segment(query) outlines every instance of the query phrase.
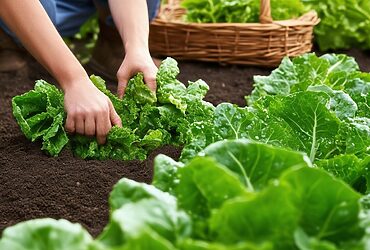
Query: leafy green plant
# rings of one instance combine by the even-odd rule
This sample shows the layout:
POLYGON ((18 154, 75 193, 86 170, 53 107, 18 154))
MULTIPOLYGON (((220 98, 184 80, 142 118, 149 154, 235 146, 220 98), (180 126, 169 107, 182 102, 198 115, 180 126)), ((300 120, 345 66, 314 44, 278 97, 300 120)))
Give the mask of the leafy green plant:
POLYGON ((279 67, 268 76, 254 76, 254 89, 251 95, 246 97, 249 107, 240 107, 227 103, 223 103, 217 106, 212 116, 206 121, 194 123, 190 127, 192 141, 186 144, 182 152, 181 160, 186 162, 195 156, 211 143, 225 139, 235 139, 246 138, 303 152, 308 155, 312 163, 317 164, 347 181, 358 190, 364 192, 369 191, 370 185, 366 183, 370 152, 370 119, 368 94, 370 87, 369 74, 360 72, 357 64, 353 58, 343 55, 328 54, 320 57, 310 53, 290 60, 286 57, 279 67), (352 171, 352 177, 345 175, 352 171))
MULTIPOLYGON (((211 23, 238 23, 259 22, 260 4, 260 0, 236 0, 232 1, 222 0, 185 0, 180 4, 188 10, 185 18, 188 22, 211 23)), ((304 7, 300 0, 272 0, 271 3, 272 16, 274 20, 280 20, 289 19, 300 16, 304 11, 304 7)))
POLYGON ((67 135, 63 129, 65 115, 63 108, 63 94, 53 86, 42 81, 36 82, 35 90, 13 98, 13 113, 27 138, 32 140, 41 139, 43 143, 43 149, 52 155, 57 155, 65 145, 69 145, 75 154, 83 158, 131 160, 129 159, 144 159, 151 150, 166 144, 184 146, 181 156, 182 162, 187 162, 209 145, 220 140, 247 138, 277 146, 288 148, 306 153, 312 163, 316 164, 345 180, 359 191, 368 193, 370 186, 370 178, 365 170, 369 168, 370 147, 370 119, 369 106, 370 74, 361 72, 353 58, 343 55, 329 54, 319 57, 314 54, 307 54, 293 59, 285 58, 279 67, 268 76, 254 76, 254 89, 251 95, 246 97, 250 107, 241 107, 228 103, 222 103, 216 107, 202 100, 209 87, 201 80, 190 84, 186 87, 176 79, 179 70, 174 60, 168 58, 160 68, 157 78, 158 88, 156 97, 146 86, 140 74, 131 79, 124 100, 119 99, 107 89, 103 80, 95 76, 91 78, 98 88, 109 97, 123 121, 124 128, 114 127, 108 135, 107 145, 98 145, 95 139, 76 135, 67 135))
POLYGON ((322 51, 325 51, 331 49, 343 49, 355 47, 365 49, 370 49, 370 2, 366 0, 329 0, 325 1, 317 0, 301 0, 302 2, 307 8, 316 10, 321 20, 320 24, 315 29, 315 39, 322 51))
POLYGON ((54 86, 41 80, 36 82, 35 89, 24 94, 13 98, 12 102, 14 115, 26 137, 33 141, 41 139, 43 143, 43 150, 56 157, 67 144, 75 154, 83 158, 132 160, 133 159, 145 159, 149 151, 166 144, 180 145, 188 141, 188 125, 203 119, 206 115, 213 112, 213 106, 203 101, 204 96, 208 90, 207 84, 200 80, 196 82, 190 82, 188 88, 175 78, 179 72, 176 61, 172 59, 166 59, 160 67, 157 77, 158 90, 156 95, 151 92, 144 83, 142 73, 130 80, 123 100, 119 99, 107 89, 103 80, 95 76, 91 77, 92 82, 104 93, 110 98, 123 123, 123 128, 113 127, 109 134, 105 145, 99 145, 95 139, 77 135, 68 135, 63 128, 66 116, 63 106, 63 93, 54 86))
MULTIPOLYGON (((315 10, 322 21, 314 28, 315 40, 322 51, 337 49, 346 49, 354 47, 365 49, 370 49, 370 2, 366 0, 330 0, 326 1, 318 0, 271 0, 271 4, 272 16, 274 20, 281 20, 295 18, 310 10, 315 10)), ((189 22, 206 23, 247 23, 259 21, 259 16, 260 0, 235 0, 231 1, 225 0, 184 0, 181 5, 187 9, 185 20, 189 22)))
POLYGON ((291 60, 287 58, 270 76, 255 76, 254 92, 247 99, 249 107, 240 107, 226 102, 214 107, 202 100, 209 87, 202 81, 191 83, 186 87, 175 78, 179 72, 175 60, 167 59, 162 65, 157 76, 158 91, 156 96, 146 87, 140 74, 130 81, 125 98, 121 100, 107 90, 103 80, 93 76, 92 80, 100 90, 110 98, 125 124, 124 128, 113 128, 109 135, 107 145, 99 146, 94 139, 67 135, 64 130, 63 94, 53 86, 42 81, 37 82, 34 90, 13 99, 14 115, 26 136, 32 140, 41 139, 45 150, 56 156, 66 144, 77 154, 85 158, 143 159, 151 149, 167 143, 184 146, 180 163, 164 155, 156 156, 154 164, 155 171, 152 185, 139 183, 124 178, 115 185, 109 199, 110 221, 100 236, 94 240, 80 227, 64 221, 38 220, 21 223, 5 230, 0 241, 0 250, 21 249, 143 250, 147 249, 182 250, 227 250, 315 249, 319 250, 352 249, 368 249, 370 245, 370 196, 365 194, 370 192, 370 120, 368 96, 370 81, 369 73, 361 73, 354 59, 343 55, 326 55, 318 57, 312 53, 291 60))
POLYGON ((342 181, 323 170, 313 166, 305 153, 298 152, 244 139, 218 141, 204 149, 201 154, 185 164, 177 162, 167 156, 159 155, 155 160, 153 185, 144 184, 123 178, 114 187, 109 200, 111 211, 109 223, 99 237, 92 241, 90 236, 79 227, 63 221, 56 221, 48 219, 25 222, 6 229, 0 241, 0 249, 74 249, 107 250, 129 249, 188 250, 194 249, 209 250, 226 250, 319 249, 366 249, 369 243, 369 236, 366 232, 370 227, 368 212, 369 206, 367 200, 342 181), (6 248, 12 246, 16 248, 6 248))
POLYGON ((56 220, 48 218, 46 219, 37 219, 24 222, 8 228, 3 233, 0 242, 0 249, 3 250, 59 250, 72 250, 70 249, 88 250, 88 245, 92 243, 93 240, 89 233, 78 224, 73 224, 65 220, 56 220))
POLYGON ((360 205, 361 195, 352 190, 348 185, 322 170, 312 166, 308 158, 305 154, 249 140, 241 139, 216 142, 203 150, 201 154, 185 164, 177 163, 168 157, 161 155, 156 158, 153 185, 141 184, 125 179, 121 180, 114 188, 110 198, 110 205, 115 204, 111 215, 113 219, 102 234, 95 242, 96 249, 111 249, 138 246, 137 249, 363 249, 368 242, 365 235, 366 219, 360 215, 367 212, 366 204, 360 205), (140 211, 134 228, 130 226, 136 211, 140 211), (120 227, 116 225, 118 217, 121 221, 120 227), (123 201, 119 209, 116 201, 123 201), (142 213, 146 214, 144 221, 141 217, 142 213), (130 235, 137 235, 133 240, 130 235))

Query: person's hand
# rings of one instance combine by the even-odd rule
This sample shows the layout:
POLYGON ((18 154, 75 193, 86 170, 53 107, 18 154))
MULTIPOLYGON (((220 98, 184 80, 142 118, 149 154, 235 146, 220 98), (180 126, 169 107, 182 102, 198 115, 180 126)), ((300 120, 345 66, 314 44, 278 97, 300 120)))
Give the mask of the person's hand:
POLYGON ((71 84, 65 90, 64 105, 67 116, 65 127, 66 131, 70 133, 76 133, 89 136, 96 136, 98 143, 103 145, 106 141, 106 137, 113 125, 122 126, 121 120, 108 97, 95 87, 87 76, 80 80, 77 80, 71 84))
POLYGON ((158 69, 154 63, 152 59, 148 50, 143 50, 141 51, 128 51, 117 73, 118 82, 118 86, 117 93, 120 99, 122 98, 126 89, 128 82, 132 76, 141 71, 144 75, 144 80, 147 85, 151 91, 156 92, 156 76, 158 69))

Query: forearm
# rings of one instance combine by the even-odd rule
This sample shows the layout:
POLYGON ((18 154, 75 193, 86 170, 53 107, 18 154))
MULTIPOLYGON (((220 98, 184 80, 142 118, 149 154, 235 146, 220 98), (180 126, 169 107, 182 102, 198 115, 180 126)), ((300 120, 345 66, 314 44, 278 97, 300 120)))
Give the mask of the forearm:
POLYGON ((149 20, 146 0, 109 0, 110 7, 111 11, 113 17, 117 28, 122 38, 125 47, 126 53, 133 50, 144 50, 149 52, 148 44, 149 30, 149 20))
POLYGON ((0 5, 0 16, 4 21, 17 36, 30 53, 55 77, 63 89, 65 89, 72 83, 75 78, 87 76, 86 72, 61 38, 47 14, 38 0, 1 0, 0 5))

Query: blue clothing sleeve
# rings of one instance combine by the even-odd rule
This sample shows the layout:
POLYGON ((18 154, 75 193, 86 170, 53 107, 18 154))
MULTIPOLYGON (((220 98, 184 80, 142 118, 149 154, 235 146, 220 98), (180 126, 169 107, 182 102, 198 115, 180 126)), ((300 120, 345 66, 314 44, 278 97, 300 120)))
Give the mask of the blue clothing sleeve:
MULTIPOLYGON (((56 7, 56 1, 52 0, 53 1, 47 0, 39 0, 46 11, 49 17, 55 26, 57 24, 57 20, 56 15, 57 12, 56 7)), ((2 29, 9 35, 19 44, 21 44, 20 43, 15 34, 12 32, 10 30, 2 20, 0 18, 0 28, 2 29)))

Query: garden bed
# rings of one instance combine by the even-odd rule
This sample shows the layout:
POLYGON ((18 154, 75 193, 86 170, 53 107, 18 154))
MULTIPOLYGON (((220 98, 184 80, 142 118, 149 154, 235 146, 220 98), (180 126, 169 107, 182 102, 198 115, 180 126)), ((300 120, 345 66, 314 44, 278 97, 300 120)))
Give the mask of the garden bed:
MULTIPOLYGON (((132 161, 128 162, 112 161, 87 161, 76 158, 66 149, 59 157, 55 158, 48 157, 41 151, 39 143, 32 143, 25 138, 12 116, 11 105, 11 98, 32 89, 36 79, 43 79, 53 82, 46 72, 36 63, 30 59, 29 68, 13 74, 0 74, 0 120, 0 232, 6 227, 25 220, 44 217, 61 218, 80 223, 94 236, 98 235, 108 220, 108 195, 113 185, 123 176, 137 181, 150 182, 152 174, 152 160, 159 153, 164 153, 177 160, 180 153, 179 149, 168 147, 157 150, 144 162, 132 161)), ((179 78, 182 82, 202 78, 209 84, 210 90, 206 99, 214 104, 225 101, 244 106, 244 96, 251 92, 252 75, 268 75, 271 70, 258 68, 230 66, 226 67, 211 64, 186 62, 188 63, 180 63, 181 74, 179 78)), ((354 50, 347 53, 355 57, 363 71, 370 71, 370 53, 365 53, 354 50)), ((114 89, 114 83, 108 86, 114 89)))

